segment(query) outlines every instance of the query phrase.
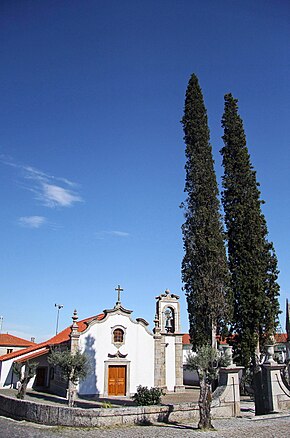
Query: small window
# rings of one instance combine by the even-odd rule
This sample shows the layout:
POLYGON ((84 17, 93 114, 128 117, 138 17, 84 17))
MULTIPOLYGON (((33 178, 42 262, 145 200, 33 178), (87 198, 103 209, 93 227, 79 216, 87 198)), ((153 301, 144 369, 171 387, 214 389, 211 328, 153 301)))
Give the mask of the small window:
POLYGON ((113 335, 114 343, 123 343, 124 341, 124 334, 123 330, 118 328, 114 330, 113 335))
POLYGON ((8 348, 7 350, 7 354, 14 352, 13 351, 13 349, 12 348, 8 348))

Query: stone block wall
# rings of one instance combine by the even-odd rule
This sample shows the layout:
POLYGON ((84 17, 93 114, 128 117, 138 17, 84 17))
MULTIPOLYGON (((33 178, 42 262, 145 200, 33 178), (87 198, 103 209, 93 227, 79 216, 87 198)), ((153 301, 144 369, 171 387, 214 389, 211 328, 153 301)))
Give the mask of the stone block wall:
MULTIPOLYGON (((76 427, 99 427, 104 426, 109 427, 128 424, 141 424, 153 422, 198 421, 199 417, 199 409, 197 403, 185 403, 173 405, 134 407, 85 409, 79 408, 73 408, 51 405, 46 405, 29 401, 21 400, 0 394, 0 414, 18 420, 25 420, 37 423, 49 425, 56 425, 76 427)), ((220 407, 216 406, 213 409, 213 417, 227 417, 232 415, 232 408, 229 406, 220 407)))

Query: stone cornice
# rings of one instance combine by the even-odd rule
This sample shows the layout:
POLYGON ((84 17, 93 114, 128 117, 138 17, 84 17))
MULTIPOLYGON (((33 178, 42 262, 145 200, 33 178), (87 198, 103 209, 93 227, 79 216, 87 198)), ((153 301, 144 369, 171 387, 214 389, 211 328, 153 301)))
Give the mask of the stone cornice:
POLYGON ((105 315, 110 314, 115 314, 113 313, 122 314, 128 315, 132 313, 132 310, 126 309, 120 304, 118 304, 112 309, 106 309, 103 311, 105 315))

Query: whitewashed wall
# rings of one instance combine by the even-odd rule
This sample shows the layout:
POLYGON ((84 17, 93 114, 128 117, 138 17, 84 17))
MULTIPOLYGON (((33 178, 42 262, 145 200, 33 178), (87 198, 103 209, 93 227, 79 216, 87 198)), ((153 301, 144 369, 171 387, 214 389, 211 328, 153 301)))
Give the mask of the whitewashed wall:
MULTIPOLYGON (((105 386, 105 361, 111 360, 107 354, 115 354, 118 349, 112 342, 112 332, 114 328, 119 327, 123 329, 125 333, 125 343, 121 346, 119 350, 123 355, 127 355, 125 359, 120 359, 121 362, 126 361, 130 362, 129 392, 132 394, 136 392, 136 388, 140 384, 144 386, 154 386, 154 343, 153 336, 142 324, 132 320, 129 315, 119 314, 108 314, 104 320, 92 322, 86 331, 81 334, 80 339, 80 345, 81 351, 86 353, 89 357, 92 369, 90 374, 79 386, 79 394, 104 394, 105 386)), ((111 365, 118 365, 118 362, 114 358, 111 365)))
POLYGON ((183 346, 183 381, 185 385, 199 385, 199 380, 198 375, 196 370, 190 370, 186 368, 187 358, 188 354, 191 353, 195 354, 192 350, 192 345, 190 344, 186 344, 184 345, 183 346))

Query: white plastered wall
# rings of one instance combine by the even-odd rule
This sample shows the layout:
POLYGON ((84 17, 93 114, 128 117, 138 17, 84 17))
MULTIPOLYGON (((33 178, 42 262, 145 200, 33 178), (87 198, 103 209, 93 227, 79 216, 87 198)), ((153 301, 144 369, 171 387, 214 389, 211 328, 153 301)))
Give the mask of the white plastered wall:
MULTIPOLYGON (((3 387, 9 387, 12 385, 10 384, 15 382, 13 381, 12 380, 12 366, 14 359, 10 359, 10 360, 3 361, 1 364, 1 375, 0 386, 3 387)), ((15 376, 14 380, 17 381, 17 380, 15 376)))
POLYGON ((113 355, 117 353, 118 349, 112 342, 112 329, 119 327, 125 331, 125 342, 119 349, 120 353, 127 357, 120 359, 120 364, 126 362, 130 368, 128 387, 131 394, 135 393, 136 389, 139 384, 150 387, 154 385, 154 342, 152 334, 140 323, 134 321, 127 315, 114 313, 116 314, 108 314, 106 318, 102 321, 93 322, 86 331, 81 334, 80 339, 80 345, 81 351, 86 353, 90 359, 91 367, 91 372, 84 381, 79 384, 79 394, 98 394, 103 395, 106 387, 105 376, 105 362, 111 360, 113 365, 118 365, 118 358, 109 359, 108 354, 113 355))

